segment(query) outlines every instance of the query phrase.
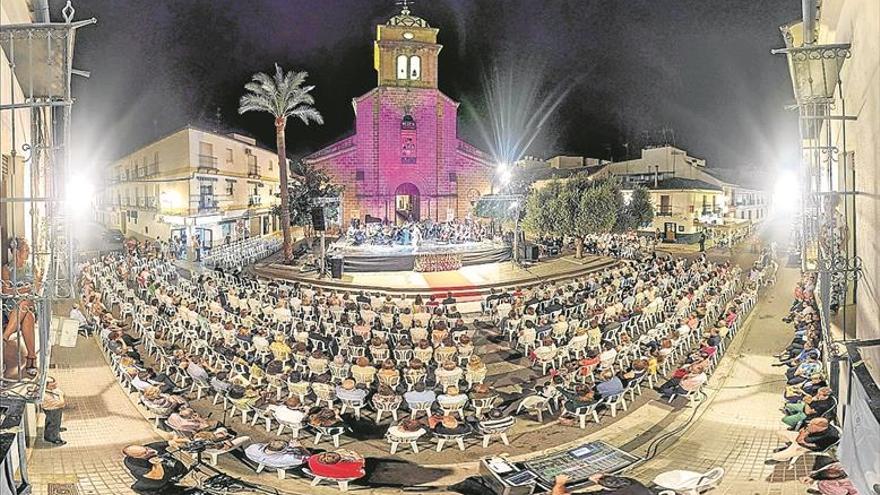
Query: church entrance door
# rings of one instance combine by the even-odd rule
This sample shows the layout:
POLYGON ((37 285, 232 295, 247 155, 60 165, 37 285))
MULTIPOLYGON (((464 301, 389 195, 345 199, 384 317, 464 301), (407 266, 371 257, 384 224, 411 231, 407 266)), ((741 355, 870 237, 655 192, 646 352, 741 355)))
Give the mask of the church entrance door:
POLYGON ((403 183, 396 189, 395 196, 395 215, 396 223, 400 224, 412 221, 418 221, 420 218, 420 193, 418 188, 412 183, 403 183))

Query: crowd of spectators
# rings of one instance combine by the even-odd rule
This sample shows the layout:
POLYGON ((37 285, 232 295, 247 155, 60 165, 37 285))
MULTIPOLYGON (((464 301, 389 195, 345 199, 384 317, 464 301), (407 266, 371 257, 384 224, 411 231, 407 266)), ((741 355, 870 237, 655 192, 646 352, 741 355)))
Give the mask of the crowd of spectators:
POLYGON ((262 469, 307 468, 316 476, 355 478, 363 475, 363 463, 354 452, 337 451, 336 469, 322 469, 316 456, 297 441, 301 429, 314 433, 316 449, 323 438, 337 444, 364 411, 374 410, 376 424, 389 421, 386 437, 393 450, 408 443, 417 452, 419 439, 432 436, 439 450, 450 444, 465 450, 464 438, 478 436, 485 447, 496 437, 505 443, 520 414, 559 412, 562 424, 580 424, 605 409, 613 415, 647 383, 671 400, 676 396, 695 398, 715 364, 726 339, 734 333, 740 316, 754 299, 758 282, 742 283, 740 268, 728 262, 715 264, 703 256, 690 260, 656 256, 624 260, 616 267, 563 282, 494 291, 482 302, 483 313, 472 317, 460 313, 456 297, 409 298, 329 290, 298 284, 266 283, 214 273, 191 280, 180 278, 172 263, 129 253, 105 255, 83 267, 81 286, 85 313, 100 327, 100 338, 123 383, 138 393, 144 406, 182 441, 210 441, 215 456, 246 445, 245 455, 262 469), (507 340, 512 357, 519 353, 540 373, 517 394, 499 392, 492 384, 476 332, 495 332, 507 340), (253 442, 196 410, 187 395, 208 396, 246 424, 265 423, 267 432, 279 431, 263 442, 253 442), (294 440, 281 441, 284 428, 292 432, 294 440))
MULTIPOLYGON (((580 241, 583 253, 626 259, 636 259, 650 255, 654 252, 657 241, 655 237, 651 236, 640 235, 634 232, 616 234, 612 233, 587 235, 580 241)), ((576 252, 578 242, 575 238, 544 236, 536 239, 535 244, 539 246, 541 257, 548 257, 567 254, 576 252)))
POLYGON ((784 442, 770 457, 769 462, 788 462, 792 464, 806 453, 825 454, 815 456, 813 469, 804 482, 811 485, 813 490, 824 495, 853 495, 857 492, 840 464, 830 454, 830 450, 840 442, 840 429, 835 425, 837 401, 827 381, 822 363, 822 339, 821 318, 815 297, 816 277, 814 273, 805 273, 796 285, 790 313, 782 319, 793 327, 792 338, 788 346, 775 356, 778 360, 777 366, 785 368, 786 389, 783 395, 782 422, 785 428, 779 431, 780 440, 784 442))
POLYGON ((610 234, 612 233, 588 235, 584 240, 584 251, 588 253, 619 258, 634 258, 638 256, 650 254, 654 251, 656 243, 656 238, 652 236, 639 235, 634 232, 619 234, 610 234))

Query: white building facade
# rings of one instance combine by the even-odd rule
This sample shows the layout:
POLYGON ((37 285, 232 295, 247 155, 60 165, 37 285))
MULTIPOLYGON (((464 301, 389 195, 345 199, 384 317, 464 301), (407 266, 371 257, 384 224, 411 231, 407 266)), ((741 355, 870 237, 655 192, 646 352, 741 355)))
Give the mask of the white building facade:
POLYGON ((597 174, 599 177, 614 176, 621 179, 625 188, 640 185, 648 186, 669 179, 677 178, 701 181, 721 188, 723 196, 720 206, 722 217, 729 223, 747 223, 751 225, 764 220, 769 212, 769 195, 766 191, 748 188, 721 177, 719 172, 707 167, 706 160, 690 156, 685 150, 670 146, 643 149, 639 158, 624 161, 607 163, 601 172, 597 174))
POLYGON ((187 126, 141 148, 112 163, 107 170, 109 181, 99 200, 96 219, 108 228, 119 229, 125 236, 141 239, 169 240, 173 236, 190 239, 197 235, 203 246, 208 247, 243 238, 273 233, 280 229, 279 220, 272 210, 279 202, 278 158, 276 152, 258 146, 252 138, 238 134, 223 134, 187 126))

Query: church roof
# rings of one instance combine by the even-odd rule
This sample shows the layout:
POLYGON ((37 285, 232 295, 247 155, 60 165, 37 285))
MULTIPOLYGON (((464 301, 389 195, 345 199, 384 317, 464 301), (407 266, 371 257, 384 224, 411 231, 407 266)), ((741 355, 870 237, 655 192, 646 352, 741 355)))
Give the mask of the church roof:
POLYGON ((401 11, 399 14, 391 18, 386 24, 390 26, 413 27, 428 28, 430 27, 426 20, 411 14, 408 3, 409 2, 403 1, 401 11))

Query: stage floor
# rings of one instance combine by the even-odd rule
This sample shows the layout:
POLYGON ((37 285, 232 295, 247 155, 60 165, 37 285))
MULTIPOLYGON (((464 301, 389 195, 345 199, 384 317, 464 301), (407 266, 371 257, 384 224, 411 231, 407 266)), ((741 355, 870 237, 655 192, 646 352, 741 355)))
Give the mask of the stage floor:
POLYGON ((461 267, 460 270, 424 273, 410 271, 345 273, 341 279, 324 278, 319 280, 315 272, 301 273, 298 268, 279 264, 277 256, 265 262, 256 264, 253 271, 260 277, 298 281, 318 286, 352 291, 365 290, 413 294, 444 294, 451 291, 458 296, 477 296, 487 293, 492 287, 519 286, 528 286, 554 280, 562 280, 604 269, 618 263, 616 259, 589 255, 579 261, 569 256, 541 262, 525 268, 516 266, 510 262, 493 263, 461 267))

